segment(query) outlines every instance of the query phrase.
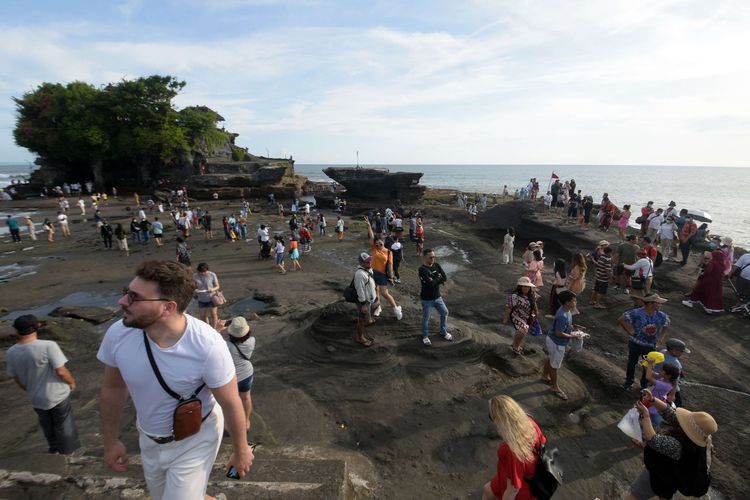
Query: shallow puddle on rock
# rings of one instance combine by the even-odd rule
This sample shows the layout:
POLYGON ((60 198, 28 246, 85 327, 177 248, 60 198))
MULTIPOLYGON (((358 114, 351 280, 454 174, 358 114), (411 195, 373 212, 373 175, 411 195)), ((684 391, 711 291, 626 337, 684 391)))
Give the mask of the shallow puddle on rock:
POLYGON ((240 315, 250 313, 256 313, 264 311, 268 308, 268 303, 252 298, 245 298, 238 301, 229 306, 229 309, 233 315, 240 315))
POLYGON ((13 320, 22 315, 28 314, 32 314, 38 317, 46 316, 55 309, 61 306, 78 307, 93 307, 116 308, 117 302, 122 294, 116 293, 102 295, 94 294, 87 292, 75 292, 52 304, 47 304, 33 308, 17 310, 11 312, 0 319, 5 320, 13 320))
POLYGON ((12 280, 29 274, 34 272, 37 266, 29 265, 23 265, 16 263, 12 264, 0 266, 0 283, 6 283, 12 280))
POLYGON ((442 245, 433 249, 436 256, 437 257, 447 257, 454 254, 455 252, 453 249, 447 246, 443 245, 442 245))

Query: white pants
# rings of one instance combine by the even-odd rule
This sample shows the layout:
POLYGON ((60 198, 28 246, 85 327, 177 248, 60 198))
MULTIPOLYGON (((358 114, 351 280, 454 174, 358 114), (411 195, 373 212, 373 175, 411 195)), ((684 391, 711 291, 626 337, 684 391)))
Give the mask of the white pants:
POLYGON ((200 431, 189 438, 164 444, 158 444, 140 431, 139 442, 144 475, 151 497, 155 500, 203 500, 206 490, 209 477, 221 443, 224 423, 223 413, 219 405, 215 404, 212 413, 202 424, 200 431))
POLYGON ((555 343, 551 340, 549 336, 546 336, 546 346, 548 353, 550 365, 553 369, 559 369, 561 366, 565 355, 566 347, 565 345, 559 345, 555 343))

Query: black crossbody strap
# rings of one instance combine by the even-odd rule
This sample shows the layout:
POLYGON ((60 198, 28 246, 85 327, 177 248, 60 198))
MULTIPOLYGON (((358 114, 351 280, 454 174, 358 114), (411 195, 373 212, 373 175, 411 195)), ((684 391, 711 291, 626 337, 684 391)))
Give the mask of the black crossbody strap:
MULTIPOLYGON (((183 401, 183 398, 169 387, 164 380, 155 362, 145 330, 143 332, 144 342, 149 361, 156 377, 162 387, 170 396, 179 401, 183 401)), ((202 390, 206 383, 202 383, 195 391, 189 399, 195 397, 202 390)))
POLYGON ((235 347, 240 356, 245 360, 249 362, 250 362, 250 359, 245 356, 239 348, 239 347, 236 343, 232 342, 231 342, 235 347))

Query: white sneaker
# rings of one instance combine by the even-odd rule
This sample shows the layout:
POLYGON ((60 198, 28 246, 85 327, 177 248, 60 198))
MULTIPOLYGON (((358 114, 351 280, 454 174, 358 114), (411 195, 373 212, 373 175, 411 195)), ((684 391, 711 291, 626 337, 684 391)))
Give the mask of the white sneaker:
POLYGON ((431 346, 432 344, 429 338, 430 337, 424 337, 423 336, 422 341, 425 346, 431 346))
POLYGON ((441 336, 447 341, 451 341, 453 340, 453 336, 450 333, 446 332, 441 336))
POLYGON ((373 316, 378 317, 379 317, 382 311, 381 305, 380 307, 379 305, 373 313, 373 316))
POLYGON ((682 304, 690 308, 694 307, 693 306, 693 301, 689 300, 684 300, 683 299, 682 304))
POLYGON ((394 313, 396 317, 397 320, 401 320, 403 318, 402 307, 400 306, 395 306, 394 309, 394 313))

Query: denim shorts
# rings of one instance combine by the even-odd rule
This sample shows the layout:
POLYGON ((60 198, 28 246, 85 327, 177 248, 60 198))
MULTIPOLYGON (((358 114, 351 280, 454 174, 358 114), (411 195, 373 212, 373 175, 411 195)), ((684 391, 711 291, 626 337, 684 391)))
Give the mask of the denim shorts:
POLYGON ((250 392, 251 390, 254 378, 254 375, 250 375, 250 376, 242 380, 237 382, 238 386, 238 391, 241 392, 250 392))
POLYGON ((216 307, 211 301, 207 302, 198 301, 198 308, 201 309, 211 308, 216 307))
POLYGON ((283 263, 284 257, 284 253, 277 253, 275 259, 275 261, 276 265, 280 265, 283 263))
POLYGON ((375 282, 376 285, 381 286, 387 286, 388 282, 388 278, 386 274, 378 271, 373 271, 373 278, 375 282))

